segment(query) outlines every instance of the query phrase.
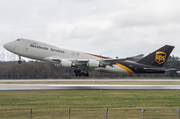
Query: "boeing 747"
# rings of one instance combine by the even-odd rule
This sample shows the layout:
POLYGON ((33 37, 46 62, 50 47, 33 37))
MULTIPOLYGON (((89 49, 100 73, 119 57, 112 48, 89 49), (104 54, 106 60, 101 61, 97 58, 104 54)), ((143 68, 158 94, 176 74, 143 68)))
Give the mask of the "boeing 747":
POLYGON ((163 65, 166 61, 170 54, 174 48, 174 46, 166 45, 153 52, 146 56, 140 55, 132 57, 122 58, 115 58, 115 59, 108 57, 93 54, 71 50, 61 48, 34 40, 30 40, 21 38, 11 42, 4 44, 4 48, 13 53, 18 55, 19 59, 18 63, 21 64, 21 56, 29 58, 38 60, 45 61, 58 64, 63 67, 72 67, 74 68, 74 72, 76 76, 84 76, 88 77, 89 75, 89 71, 95 70, 97 71, 111 73, 127 74, 146 73, 165 73, 167 69, 164 68, 163 65))

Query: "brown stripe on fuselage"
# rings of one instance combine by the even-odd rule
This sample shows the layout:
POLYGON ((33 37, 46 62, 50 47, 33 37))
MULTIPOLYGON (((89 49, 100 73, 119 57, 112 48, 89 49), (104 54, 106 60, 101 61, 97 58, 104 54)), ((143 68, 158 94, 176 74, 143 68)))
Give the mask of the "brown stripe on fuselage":
POLYGON ((117 66, 118 66, 125 70, 130 74, 135 74, 132 70, 125 66, 121 64, 116 62, 117 66))

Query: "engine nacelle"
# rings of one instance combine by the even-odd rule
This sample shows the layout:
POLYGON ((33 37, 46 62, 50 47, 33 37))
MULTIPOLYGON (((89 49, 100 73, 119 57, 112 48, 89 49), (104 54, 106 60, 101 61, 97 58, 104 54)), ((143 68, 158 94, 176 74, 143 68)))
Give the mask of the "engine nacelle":
POLYGON ((72 67, 72 61, 67 60, 63 59, 62 59, 60 63, 60 66, 65 67, 72 67))
POLYGON ((92 68, 96 68, 100 66, 100 62, 92 59, 89 59, 88 64, 87 62, 87 66, 92 68))

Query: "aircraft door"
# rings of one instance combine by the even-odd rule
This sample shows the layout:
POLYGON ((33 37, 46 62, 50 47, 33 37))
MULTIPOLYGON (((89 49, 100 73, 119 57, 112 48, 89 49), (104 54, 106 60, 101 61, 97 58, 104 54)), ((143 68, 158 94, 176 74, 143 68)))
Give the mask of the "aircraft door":
POLYGON ((25 47, 25 52, 28 52, 28 47, 25 47))

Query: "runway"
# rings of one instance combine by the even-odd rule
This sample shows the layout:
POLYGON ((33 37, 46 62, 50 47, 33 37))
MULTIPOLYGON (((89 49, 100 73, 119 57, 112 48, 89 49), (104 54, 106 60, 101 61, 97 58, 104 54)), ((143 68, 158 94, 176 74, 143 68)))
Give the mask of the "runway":
POLYGON ((44 90, 180 90, 180 85, 60 85, 42 84, 0 84, 0 91, 27 91, 44 90))
POLYGON ((67 81, 76 82, 80 81, 87 82, 92 82, 90 81, 95 82, 99 81, 104 82, 121 82, 125 81, 134 82, 134 81, 141 82, 150 82, 148 81, 157 82, 157 81, 164 82, 173 82, 171 81, 176 82, 180 82, 180 80, 178 79, 173 80, 161 79, 162 80, 158 79, 159 80, 153 79, 155 80, 151 79, 130 79, 132 80, 128 79, 116 79, 118 80, 110 79, 104 79, 100 80, 96 79, 89 79, 91 80, 87 79, 77 79, 79 80, 75 79, 70 79, 66 80, 60 79, 61 80, 57 79, 55 80, 53 79, 49 80, 0 80, 0 82, 40 82, 44 81, 51 82, 51 81, 56 82, 60 81, 61 82, 67 81))

